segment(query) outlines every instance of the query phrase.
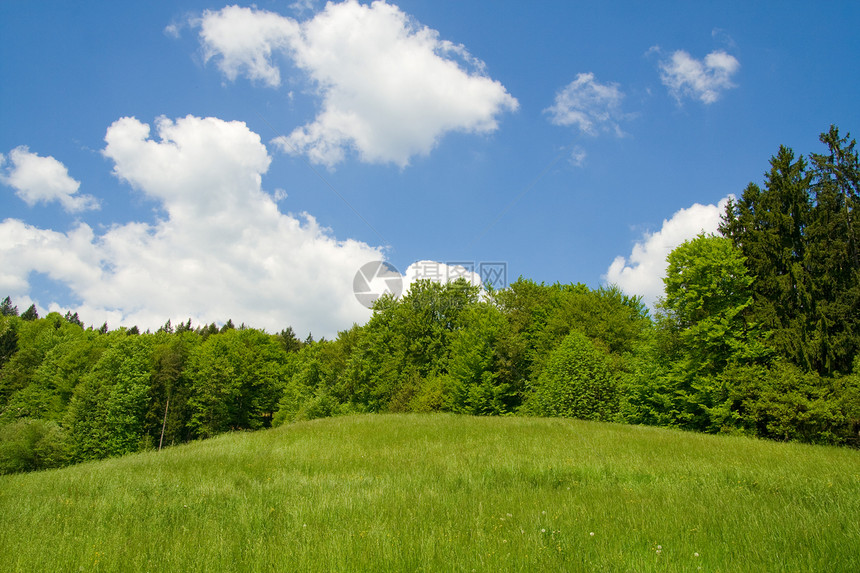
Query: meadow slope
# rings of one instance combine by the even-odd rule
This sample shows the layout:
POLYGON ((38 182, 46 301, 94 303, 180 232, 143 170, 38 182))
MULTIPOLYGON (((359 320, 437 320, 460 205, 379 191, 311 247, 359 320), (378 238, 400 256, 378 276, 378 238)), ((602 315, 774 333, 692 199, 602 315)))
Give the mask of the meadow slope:
POLYGON ((363 415, 305 422, 254 433, 235 433, 183 446, 45 472, 0 477, 0 571, 578 571, 860 571, 860 451, 697 434, 647 427, 593 423, 562 419, 483 418, 449 415, 363 415))

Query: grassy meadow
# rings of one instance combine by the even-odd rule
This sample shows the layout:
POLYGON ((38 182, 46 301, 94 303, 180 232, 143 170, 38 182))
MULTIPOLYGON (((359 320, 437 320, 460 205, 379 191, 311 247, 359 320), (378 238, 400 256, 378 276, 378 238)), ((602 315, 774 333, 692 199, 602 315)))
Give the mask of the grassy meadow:
POLYGON ((688 433, 648 427, 592 423, 564 419, 492 418, 415 414, 354 416, 305 422, 254 433, 236 433, 169 449, 32 474, 0 477, 0 570, 7 571, 695 571, 860 571, 860 451, 688 433))

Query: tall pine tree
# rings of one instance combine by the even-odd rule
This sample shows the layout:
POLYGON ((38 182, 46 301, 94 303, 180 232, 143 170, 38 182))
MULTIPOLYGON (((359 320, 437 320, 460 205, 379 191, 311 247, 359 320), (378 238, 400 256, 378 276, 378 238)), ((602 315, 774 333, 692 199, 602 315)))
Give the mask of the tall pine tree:
POLYGON ((746 188, 739 203, 730 202, 719 230, 739 247, 746 258, 749 271, 756 279, 753 285, 755 322, 773 333, 772 342, 778 353, 803 366, 809 366, 804 356, 805 344, 804 312, 808 310, 803 263, 805 255, 805 233, 810 211, 809 191, 811 176, 807 171, 804 157, 795 158, 792 149, 781 146, 777 155, 771 158, 771 168, 766 177, 764 190, 753 182, 746 188))
POLYGON ((857 325, 860 312, 860 259, 855 209, 858 199, 858 162, 853 140, 839 137, 837 128, 832 128, 820 138, 830 151, 827 155, 811 155, 812 166, 784 146, 772 160, 763 189, 752 183, 745 190, 740 200, 729 204, 719 230, 743 251, 750 274, 755 277, 753 314, 756 322, 771 332, 771 343, 776 352, 800 367, 826 374, 851 371, 853 357, 859 352, 857 325))
POLYGON ((811 154, 814 171, 812 186, 814 201, 807 229, 808 248, 806 252, 805 265, 813 279, 810 285, 810 298, 814 305, 815 315, 809 327, 809 354, 818 371, 850 373, 853 360, 860 352, 858 325, 860 318, 860 230, 856 221, 856 207, 860 201, 860 166, 854 140, 839 137, 838 129, 832 125, 829 132, 821 134, 820 140, 828 147, 828 154, 811 154))

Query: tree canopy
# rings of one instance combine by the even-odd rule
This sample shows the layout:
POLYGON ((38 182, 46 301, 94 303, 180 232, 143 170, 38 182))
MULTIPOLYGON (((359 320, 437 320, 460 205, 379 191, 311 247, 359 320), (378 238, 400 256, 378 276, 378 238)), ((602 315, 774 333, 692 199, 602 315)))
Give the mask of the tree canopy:
POLYGON ((718 235, 700 235, 676 247, 668 256, 664 294, 653 317, 641 301, 610 285, 594 289, 582 284, 541 284, 521 277, 504 289, 485 291, 462 280, 450 283, 416 281, 401 298, 378 298, 369 322, 341 331, 333 340, 301 338, 288 325, 275 335, 231 321, 198 326, 169 320, 154 333, 136 328, 85 327, 77 313, 39 315, 34 304, 21 314, 8 296, 0 304, 0 473, 41 469, 175 444, 232 431, 255 430, 303 419, 363 412, 449 412, 474 415, 538 415, 661 425, 710 432, 742 433, 783 440, 860 445, 860 249, 856 216, 860 178, 855 142, 834 127, 820 136, 827 152, 804 157, 780 146, 761 185, 752 182, 726 209, 718 235))
POLYGON ((772 160, 763 189, 751 183, 738 201, 729 203, 720 229, 744 255, 753 283, 753 316, 772 333, 771 344, 777 353, 796 365, 825 375, 851 372, 854 358, 860 351, 857 324, 860 313, 860 257, 855 209, 860 197, 860 169, 854 140, 840 136, 837 127, 832 127, 819 138, 827 147, 827 154, 811 154, 811 164, 783 146, 772 160))

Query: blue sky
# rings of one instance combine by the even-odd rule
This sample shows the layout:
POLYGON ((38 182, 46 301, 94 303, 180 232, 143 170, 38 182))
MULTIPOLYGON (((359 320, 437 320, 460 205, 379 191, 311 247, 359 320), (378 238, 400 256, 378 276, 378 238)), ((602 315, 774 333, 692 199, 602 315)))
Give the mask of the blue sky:
POLYGON ((462 264, 479 272, 481 263, 506 263, 508 281, 521 275, 541 282, 582 282, 594 288, 611 281, 651 302, 659 295, 664 257, 671 247, 716 225, 724 199, 760 179, 781 143, 802 154, 821 149, 816 137, 832 123, 856 133, 860 95, 860 8, 856 2, 800 3, 402 1, 394 3, 260 2, 235 6, 208 2, 5 2, 0 7, 0 296, 10 295, 22 310, 34 302, 40 310, 78 311, 86 323, 155 328, 166 320, 241 321, 273 331, 288 326, 329 336, 370 315, 351 293, 359 266, 383 258, 411 279, 432 273, 442 277, 463 271, 427 262, 462 264))

